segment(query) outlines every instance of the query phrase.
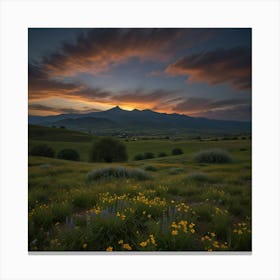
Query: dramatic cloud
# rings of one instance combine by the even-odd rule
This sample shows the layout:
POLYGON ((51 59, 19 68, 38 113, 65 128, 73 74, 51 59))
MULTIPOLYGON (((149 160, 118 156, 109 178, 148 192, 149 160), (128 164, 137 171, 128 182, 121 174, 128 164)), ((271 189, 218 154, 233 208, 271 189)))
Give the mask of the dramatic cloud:
POLYGON ((28 73, 29 75, 28 79, 29 101, 36 100, 41 100, 55 97, 66 98, 88 101, 97 100, 97 99, 102 101, 108 97, 110 93, 104 90, 97 88, 89 88, 77 83, 63 82, 65 81, 52 78, 39 66, 29 64, 29 69, 28 73))
POLYGON ((251 89, 251 50, 248 48, 237 47, 239 48, 223 49, 218 49, 214 51, 203 52, 183 57, 167 67, 166 72, 171 75, 184 75, 188 76, 188 82, 205 82, 211 85, 226 83, 239 90, 246 90, 251 89))
POLYGON ((117 95, 111 98, 113 100, 121 102, 138 103, 145 103, 158 102, 164 100, 166 100, 178 93, 178 91, 176 90, 167 90, 159 89, 147 91, 147 90, 140 89, 136 89, 136 90, 127 91, 123 91, 117 95))
POLYGON ((54 53, 47 57, 44 57, 43 62, 44 69, 51 75, 62 76, 70 76, 80 72, 97 73, 108 70, 110 66, 123 62, 130 58, 135 57, 142 59, 148 59, 152 60, 159 59, 166 57, 175 40, 180 39, 184 33, 184 29, 135 29, 94 29, 86 33, 80 35, 75 43, 64 43, 60 51, 54 53))
POLYGON ((179 103, 172 108, 176 112, 180 112, 188 115, 195 116, 199 116, 211 118, 224 119, 232 120, 236 119, 241 120, 249 120, 251 116, 251 109, 250 101, 242 99, 231 99, 215 100, 203 98, 189 98, 179 103))
POLYGON ((197 117, 202 117, 214 119, 225 120, 233 120, 246 121, 250 121, 251 119, 252 110, 251 105, 247 104, 242 104, 244 105, 237 105, 231 108, 216 110, 212 110, 199 112, 195 114, 192 114, 192 116, 197 117))
POLYGON ((38 111, 42 112, 43 111, 48 112, 54 114, 79 114, 93 112, 101 111, 97 109, 89 107, 84 107, 84 109, 80 109, 68 108, 64 108, 48 106, 40 104, 36 104, 29 104, 29 106, 28 106, 30 111, 38 111))

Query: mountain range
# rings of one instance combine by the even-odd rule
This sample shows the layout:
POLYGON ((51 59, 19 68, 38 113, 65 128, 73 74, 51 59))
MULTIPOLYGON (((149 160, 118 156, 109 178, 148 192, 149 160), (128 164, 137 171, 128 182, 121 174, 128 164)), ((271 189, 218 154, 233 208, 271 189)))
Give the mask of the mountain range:
POLYGON ((66 114, 47 116, 34 116, 30 115, 28 119, 29 124, 34 124, 48 126, 65 127, 70 129, 103 135, 110 134, 127 133, 147 135, 156 134, 185 134, 189 133, 194 134, 220 134, 247 133, 251 132, 251 122, 231 121, 191 117, 186 115, 173 113, 174 114, 160 113, 150 110, 139 110, 135 109, 131 111, 124 110, 117 106, 105 111, 94 112, 83 114, 66 114))

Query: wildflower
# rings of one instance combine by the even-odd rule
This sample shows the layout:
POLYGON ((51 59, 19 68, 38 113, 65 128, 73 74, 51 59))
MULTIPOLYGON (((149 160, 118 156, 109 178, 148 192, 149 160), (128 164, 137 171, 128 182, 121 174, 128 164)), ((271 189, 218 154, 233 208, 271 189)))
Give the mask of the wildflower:
POLYGON ((146 211, 143 211, 142 214, 145 215, 146 213, 146 211))
POLYGON ((148 243, 147 241, 144 241, 140 243, 141 248, 142 247, 146 247, 148 243))
POLYGON ((172 230, 171 234, 175 236, 176 235, 178 235, 178 230, 172 230))
POLYGON ((113 251, 113 247, 111 246, 110 246, 105 250, 108 252, 112 252, 113 251))
POLYGON ((131 246, 129 244, 125 243, 124 245, 123 243, 123 248, 128 250, 132 250, 131 246))
POLYGON ((151 218, 151 214, 148 214, 147 217, 150 218, 151 218))
POLYGON ((87 247, 87 243, 84 243, 82 246, 83 249, 86 249, 87 247))
POLYGON ((196 232, 194 231, 196 230, 192 229, 189 231, 193 234, 196 232))
POLYGON ((123 244, 123 240, 119 240, 118 243, 119 244, 123 244))
POLYGON ((215 237, 217 235, 214 233, 210 233, 211 237, 215 237))
POLYGON ((205 240, 205 238, 203 237, 201 237, 201 241, 204 242, 205 240))
POLYGON ((151 243, 156 246, 157 246, 156 241, 155 243, 155 239, 152 233, 150 236, 151 243))

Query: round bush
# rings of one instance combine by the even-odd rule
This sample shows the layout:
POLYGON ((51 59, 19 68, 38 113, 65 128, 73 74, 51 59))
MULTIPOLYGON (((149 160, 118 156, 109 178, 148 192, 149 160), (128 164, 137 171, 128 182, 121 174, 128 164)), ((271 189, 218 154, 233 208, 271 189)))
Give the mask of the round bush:
POLYGON ((68 160, 78 161, 80 160, 80 156, 79 156, 78 152, 72 149, 64 149, 60 151, 57 156, 59 159, 63 159, 68 160))
POLYGON ((225 151, 220 149, 210 149, 212 150, 208 150, 202 151, 195 155, 194 160, 195 162, 202 163, 228 163, 232 161, 232 159, 230 155, 225 151))
POLYGON ((34 156, 53 157, 54 157, 55 153, 54 149, 53 149, 45 144, 41 144, 41 145, 34 146, 31 151, 30 154, 34 156))
POLYGON ((90 160, 94 162, 121 162, 125 161, 129 158, 128 157, 125 145, 116 139, 107 137, 109 138, 105 138, 101 139, 95 143, 94 143, 90 156, 90 160))
POLYGON ((144 159, 150 159, 154 158, 154 153, 150 152, 146 152, 144 155, 144 159))
POLYGON ((145 157, 141 154, 138 154, 134 156, 134 160, 143 160, 144 158, 145 157))
POLYGON ((174 148, 172 151, 172 155, 179 155, 183 154, 183 153, 182 149, 178 148, 174 148))
POLYGON ((206 174, 199 172, 194 172, 190 174, 186 177, 185 181, 198 182, 206 182, 210 181, 210 179, 206 174))
POLYGON ((154 166, 153 166, 149 165, 151 166, 146 166, 145 169, 147 171, 153 171, 153 172, 157 171, 157 168, 154 166))

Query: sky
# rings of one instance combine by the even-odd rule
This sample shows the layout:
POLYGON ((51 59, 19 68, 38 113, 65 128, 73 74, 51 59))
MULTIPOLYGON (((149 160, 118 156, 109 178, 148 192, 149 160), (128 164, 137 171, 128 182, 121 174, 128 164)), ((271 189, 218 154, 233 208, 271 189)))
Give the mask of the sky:
POLYGON ((55 115, 67 113, 84 113, 107 110, 113 107, 118 106, 125 110, 141 110, 148 109, 159 112, 184 114, 195 117, 204 117, 213 119, 251 121, 251 28, 165 28, 161 29, 145 28, 29 28, 28 37, 28 93, 29 115, 55 115))

